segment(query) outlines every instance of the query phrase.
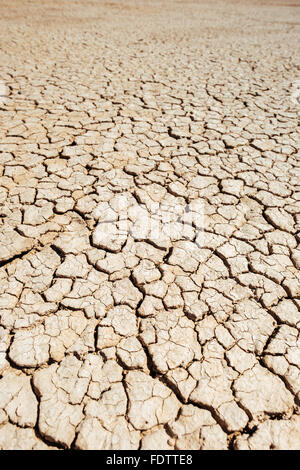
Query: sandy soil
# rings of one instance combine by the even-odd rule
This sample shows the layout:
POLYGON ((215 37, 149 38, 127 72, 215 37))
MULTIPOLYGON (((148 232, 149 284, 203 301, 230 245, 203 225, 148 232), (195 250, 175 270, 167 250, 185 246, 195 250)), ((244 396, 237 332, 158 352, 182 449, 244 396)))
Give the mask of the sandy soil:
POLYGON ((298 1, 202 1, 0 0, 0 449, 300 449, 300 326, 299 175, 299 132, 298 123, 300 100, 299 47, 300 5, 298 1))

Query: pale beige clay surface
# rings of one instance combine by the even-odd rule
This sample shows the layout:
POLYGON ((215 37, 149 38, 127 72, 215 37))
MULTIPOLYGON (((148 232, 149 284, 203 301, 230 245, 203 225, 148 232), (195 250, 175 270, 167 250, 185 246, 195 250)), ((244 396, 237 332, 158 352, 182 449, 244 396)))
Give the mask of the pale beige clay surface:
POLYGON ((6 102, 0 107, 0 449, 300 449, 300 326, 299 175, 299 146, 297 120, 299 105, 291 97, 298 78, 299 2, 274 1, 145 1, 0 0, 0 47, 1 79, 6 87, 6 102), (163 227, 160 237, 133 233, 139 207, 151 208, 154 202, 178 210, 170 237, 163 227), (131 230, 116 238, 110 229, 120 225, 125 208, 130 216, 131 230), (176 231, 176 217, 188 217, 183 230, 176 231), (205 215, 200 225, 199 206, 205 215))

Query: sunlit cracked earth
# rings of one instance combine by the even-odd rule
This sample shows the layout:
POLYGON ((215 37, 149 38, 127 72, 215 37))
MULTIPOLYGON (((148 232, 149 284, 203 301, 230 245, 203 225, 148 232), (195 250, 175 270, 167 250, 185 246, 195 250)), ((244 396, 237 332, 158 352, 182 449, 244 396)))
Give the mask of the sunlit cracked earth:
POLYGON ((0 449, 300 449, 300 326, 299 181, 299 146, 297 122, 300 92, 297 53, 300 9, 298 1, 151 1, 0 0, 1 125, 0 143, 0 449), (139 210, 159 212, 164 206, 171 215, 171 223, 159 223, 159 234, 135 227, 139 210), (125 213, 130 228, 121 231, 125 213))

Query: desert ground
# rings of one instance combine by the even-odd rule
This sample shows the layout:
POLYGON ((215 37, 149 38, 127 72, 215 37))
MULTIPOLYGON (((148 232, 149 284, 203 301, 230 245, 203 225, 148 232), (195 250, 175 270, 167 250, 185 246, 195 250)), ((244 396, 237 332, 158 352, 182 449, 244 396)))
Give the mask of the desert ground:
POLYGON ((300 1, 293 0, 214 0, 127 0, 0 0, 0 449, 235 449, 300 449, 300 342, 299 157, 299 119, 300 95, 299 50, 300 1))

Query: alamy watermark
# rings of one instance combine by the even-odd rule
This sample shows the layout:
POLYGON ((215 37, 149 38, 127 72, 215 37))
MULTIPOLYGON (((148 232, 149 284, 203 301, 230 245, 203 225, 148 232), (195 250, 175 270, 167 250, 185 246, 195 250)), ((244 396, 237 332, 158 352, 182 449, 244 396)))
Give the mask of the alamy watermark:
POLYGON ((174 201, 163 201, 159 202, 153 201, 149 198, 146 202, 137 201, 132 195, 123 193, 114 197, 107 209, 98 207, 101 215, 96 228, 95 237, 96 243, 105 247, 123 245, 126 241, 129 235, 136 241, 147 240, 158 246, 166 246, 171 242, 187 240, 201 246, 204 224, 204 207, 202 199, 197 199, 188 204, 179 204, 174 201))

